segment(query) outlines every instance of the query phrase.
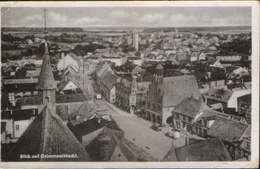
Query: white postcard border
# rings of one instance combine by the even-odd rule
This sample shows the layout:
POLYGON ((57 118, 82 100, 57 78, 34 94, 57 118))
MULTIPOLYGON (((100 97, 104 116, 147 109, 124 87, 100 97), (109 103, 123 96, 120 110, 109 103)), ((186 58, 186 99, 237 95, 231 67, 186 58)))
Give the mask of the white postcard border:
POLYGON ((228 162, 76 162, 78 163, 72 162, 1 162, 0 167, 7 168, 11 167, 12 168, 16 167, 27 168, 39 167, 44 168, 184 168, 182 167, 189 168, 233 168, 237 167, 242 168, 246 168, 257 167, 259 164, 259 98, 259 31, 260 28, 259 23, 259 2, 253 1, 202 1, 198 2, 194 1, 149 1, 151 2, 144 1, 140 1, 124 2, 120 1, 106 2, 68 2, 70 1, 62 2, 58 2, 50 1, 48 2, 0 2, 0 7, 130 7, 128 6, 137 7, 178 7, 211 6, 216 6, 220 7, 229 6, 248 6, 252 8, 252 130, 251 147, 252 145, 251 161, 245 162, 236 161, 228 162))

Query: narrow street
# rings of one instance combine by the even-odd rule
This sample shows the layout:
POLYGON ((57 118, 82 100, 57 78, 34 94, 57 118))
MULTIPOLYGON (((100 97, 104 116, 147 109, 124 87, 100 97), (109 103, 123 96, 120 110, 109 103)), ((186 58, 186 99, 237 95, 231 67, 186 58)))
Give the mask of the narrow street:
POLYGON ((159 131, 154 131, 149 127, 153 124, 152 123, 136 116, 123 111, 111 104, 106 102, 107 101, 100 101, 99 104, 103 104, 102 105, 107 107, 108 111, 113 118, 117 123, 121 129, 125 132, 125 137, 130 140, 134 142, 137 145, 141 147, 149 153, 154 157, 159 160, 162 160, 167 153, 171 147, 172 143, 172 139, 164 135, 164 133, 159 131))
MULTIPOLYGON (((103 99, 101 100, 96 100, 95 102, 99 110, 103 110, 110 114, 119 126, 124 132, 126 138, 132 141, 137 145, 141 147, 145 150, 155 158, 161 161, 170 149, 173 143, 173 139, 169 137, 165 136, 164 131, 156 131, 150 128, 152 124, 151 122, 143 119, 133 114, 131 114, 120 109, 114 105, 109 103, 103 99)), ((93 98, 95 97, 95 92, 93 86, 93 82, 87 74, 85 77, 84 90, 83 88, 84 93, 93 98)), ((179 145, 183 144, 183 139, 174 140, 174 145, 179 145)))

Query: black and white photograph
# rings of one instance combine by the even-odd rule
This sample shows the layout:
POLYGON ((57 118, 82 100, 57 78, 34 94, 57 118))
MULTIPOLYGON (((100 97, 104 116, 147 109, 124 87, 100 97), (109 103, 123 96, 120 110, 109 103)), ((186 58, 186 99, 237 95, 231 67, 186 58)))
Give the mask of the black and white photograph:
MULTIPOLYGON (((97 5, 81 6, 50 6, 42 4, 35 6, 1 6, 1 162, 126 162, 175 162, 210 162, 251 162, 253 152, 258 145, 259 119, 259 100, 252 106, 253 100, 259 87, 251 80, 258 76, 259 67, 253 68, 253 61, 258 62, 258 53, 253 51, 254 37, 252 5, 202 6, 190 6, 121 5, 108 6, 97 5), (252 148, 252 139, 257 141, 252 148)), ((259 159, 258 154, 253 160, 259 159)))

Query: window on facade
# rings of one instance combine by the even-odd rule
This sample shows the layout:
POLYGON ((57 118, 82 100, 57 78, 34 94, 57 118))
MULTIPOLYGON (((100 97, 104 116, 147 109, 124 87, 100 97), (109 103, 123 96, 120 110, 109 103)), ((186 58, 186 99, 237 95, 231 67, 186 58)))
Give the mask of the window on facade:
POLYGON ((1 132, 7 131, 6 130, 6 122, 1 122, 1 132))
POLYGON ((16 130, 19 130, 19 125, 16 125, 16 130))

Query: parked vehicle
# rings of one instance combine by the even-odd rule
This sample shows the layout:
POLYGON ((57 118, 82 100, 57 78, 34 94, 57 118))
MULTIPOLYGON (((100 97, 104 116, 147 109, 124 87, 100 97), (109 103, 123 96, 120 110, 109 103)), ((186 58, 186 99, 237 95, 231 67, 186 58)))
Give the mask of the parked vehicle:
POLYGON ((167 131, 169 132, 165 133, 165 135, 171 138, 176 139, 180 137, 180 132, 175 130, 171 130, 173 131, 167 131))
POLYGON ((159 125, 157 124, 153 124, 150 128, 156 131, 161 131, 161 129, 159 125))
POLYGON ((97 100, 101 100, 102 98, 101 94, 97 94, 96 97, 97 100))

